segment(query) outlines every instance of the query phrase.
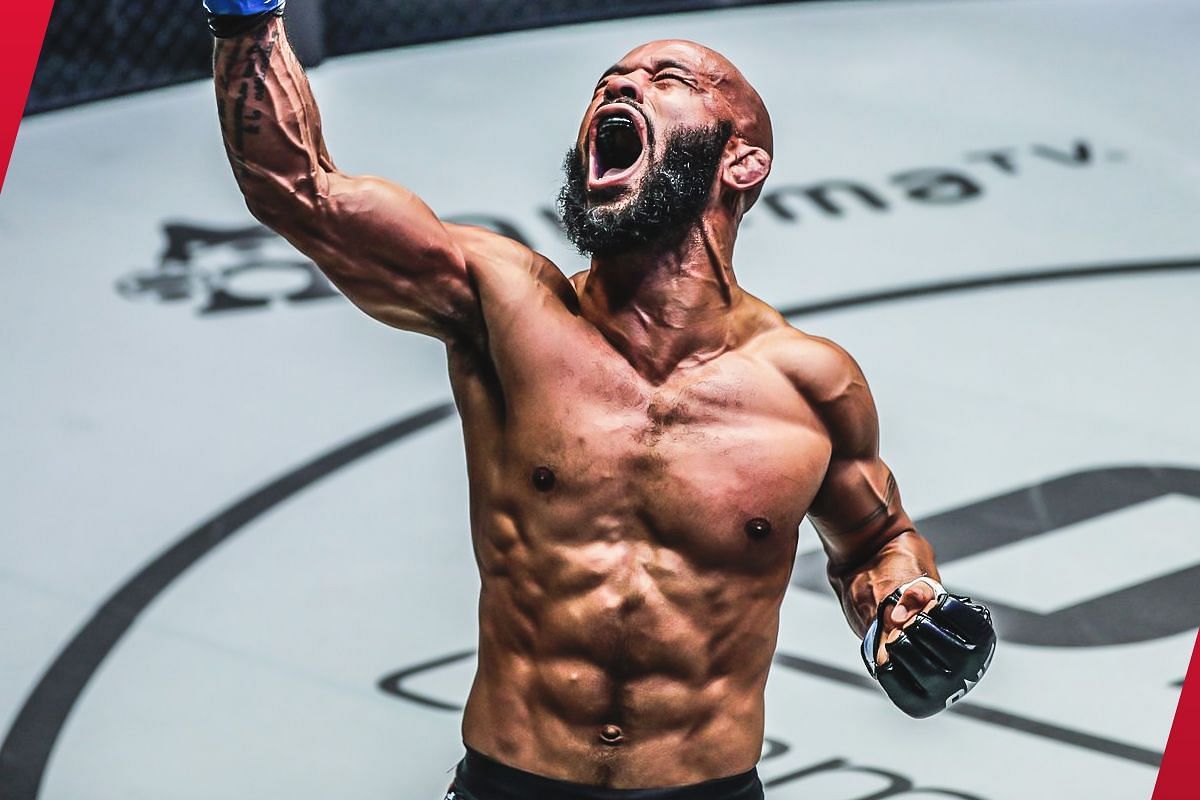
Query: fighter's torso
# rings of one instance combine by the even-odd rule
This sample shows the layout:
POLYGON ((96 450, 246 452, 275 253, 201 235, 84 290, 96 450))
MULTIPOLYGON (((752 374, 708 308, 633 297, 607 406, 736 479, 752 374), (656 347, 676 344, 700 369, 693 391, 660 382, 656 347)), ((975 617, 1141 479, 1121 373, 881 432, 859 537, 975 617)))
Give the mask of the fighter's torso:
POLYGON ((474 544, 482 576, 480 666, 465 715, 464 735, 471 746, 516 767, 567 780, 627 788, 690 783, 745 771, 757 761, 762 737, 762 689, 775 645, 778 611, 794 559, 796 531, 822 479, 829 456, 828 436, 805 396, 772 359, 772 350, 798 333, 767 312, 760 332, 739 347, 700 365, 681 369, 658 384, 644 379, 557 288, 517 273, 493 275, 479 287, 488 336, 483 358, 451 353, 451 375, 465 430, 474 544))

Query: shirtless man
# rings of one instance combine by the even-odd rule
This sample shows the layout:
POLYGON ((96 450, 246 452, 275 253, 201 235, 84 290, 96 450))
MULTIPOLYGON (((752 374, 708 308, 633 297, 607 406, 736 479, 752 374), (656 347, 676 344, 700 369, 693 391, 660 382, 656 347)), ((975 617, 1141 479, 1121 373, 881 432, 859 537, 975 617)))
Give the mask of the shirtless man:
POLYGON ((853 629, 865 638, 864 659, 894 702, 913 716, 928 716, 964 694, 983 675, 995 642, 986 608, 941 589, 932 551, 904 511, 892 475, 879 456, 876 412, 862 372, 839 346, 793 329, 773 308, 738 287, 731 258, 740 221, 757 197, 772 165, 772 128, 762 100, 733 65, 711 49, 685 41, 656 41, 631 51, 599 78, 568 159, 560 205, 570 238, 591 258, 591 268, 567 279, 547 258, 491 231, 443 223, 412 193, 387 181, 338 172, 325 149, 317 110, 304 74, 284 35, 280 0, 207 0, 216 43, 215 78, 222 131, 235 174, 252 213, 313 259, 354 304, 379 321, 444 341, 467 453, 472 539, 481 575, 479 664, 462 723, 467 752, 447 798, 494 800, 602 799, 743 800, 763 797, 755 768, 764 739, 764 691, 802 519, 811 518, 829 555, 829 577, 853 629))

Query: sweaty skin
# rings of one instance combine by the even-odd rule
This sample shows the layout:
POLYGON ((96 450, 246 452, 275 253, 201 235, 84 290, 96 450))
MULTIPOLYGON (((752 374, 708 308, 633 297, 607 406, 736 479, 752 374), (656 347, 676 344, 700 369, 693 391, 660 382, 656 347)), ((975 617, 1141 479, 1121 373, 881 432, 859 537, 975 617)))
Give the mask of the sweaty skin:
MULTIPOLYGON (((937 577, 932 551, 903 510, 893 477, 879 456, 876 411, 857 364, 835 344, 794 329, 773 308, 739 288, 731 267, 737 227, 771 169, 771 128, 763 102, 731 63, 706 47, 683 41, 652 42, 629 53, 601 78, 582 121, 577 144, 590 162, 594 115, 615 101, 635 110, 662 148, 666 130, 724 119, 733 123, 707 208, 681 243, 592 260, 590 269, 569 279, 542 255, 485 230, 442 223, 414 194, 382 179, 341 174, 325 150, 317 108, 278 18, 248 34, 216 44, 215 78, 222 130, 233 169, 252 213, 313 259, 350 300, 378 321, 443 340, 464 432, 469 477, 471 534, 481 576, 479 666, 464 714, 463 737, 472 748, 519 769, 569 781, 618 789, 688 784, 745 772, 758 761, 763 740, 764 691, 802 520, 811 517, 829 554, 829 575, 852 627, 861 637, 882 597, 921 573, 937 577)), ((624 176, 587 169, 604 202, 625 203, 646 165, 646 154, 624 176)), ((886 623, 891 636, 933 597, 920 582, 886 623)))

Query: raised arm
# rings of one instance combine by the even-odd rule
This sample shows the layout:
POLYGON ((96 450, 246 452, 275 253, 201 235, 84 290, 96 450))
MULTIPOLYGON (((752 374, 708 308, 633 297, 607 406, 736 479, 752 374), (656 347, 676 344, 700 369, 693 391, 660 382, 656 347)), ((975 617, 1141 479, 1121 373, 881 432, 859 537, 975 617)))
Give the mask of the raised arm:
POLYGON ((916 530, 902 506, 895 478, 880 456, 877 412, 859 365, 837 346, 820 340, 808 362, 810 394, 830 436, 831 454, 826 476, 808 513, 829 556, 828 575, 852 627, 863 640, 863 661, 895 704, 911 716, 926 718, 962 698, 981 678, 990 664, 996 641, 989 610, 967 597, 949 594, 941 585, 932 547, 916 530))
POLYGON ((376 319, 398 328, 426 333, 445 340, 462 336, 475 338, 482 323, 466 260, 450 227, 443 224, 420 199, 406 189, 379 178, 348 176, 334 166, 323 141, 320 117, 306 77, 286 37, 282 19, 274 13, 250 13, 283 5, 277 0, 210 0, 208 7, 222 15, 211 18, 216 35, 214 73, 221 128, 231 165, 251 213, 312 259, 352 302, 376 319), (221 14, 244 9, 246 14, 221 14))

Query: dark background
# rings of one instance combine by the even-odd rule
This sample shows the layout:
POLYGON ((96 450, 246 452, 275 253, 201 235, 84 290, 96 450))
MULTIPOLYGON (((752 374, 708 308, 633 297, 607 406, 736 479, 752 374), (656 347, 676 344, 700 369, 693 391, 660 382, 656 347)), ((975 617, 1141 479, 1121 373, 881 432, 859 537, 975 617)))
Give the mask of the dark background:
MULTIPOLYGON (((28 115, 99 99, 210 76, 211 42, 199 0, 56 0, 26 109, 28 115)), ((290 0, 288 7, 289 34, 305 62, 311 67, 327 57, 462 37, 570 23, 660 13, 761 4, 780 0, 399 0, 290 0)))

